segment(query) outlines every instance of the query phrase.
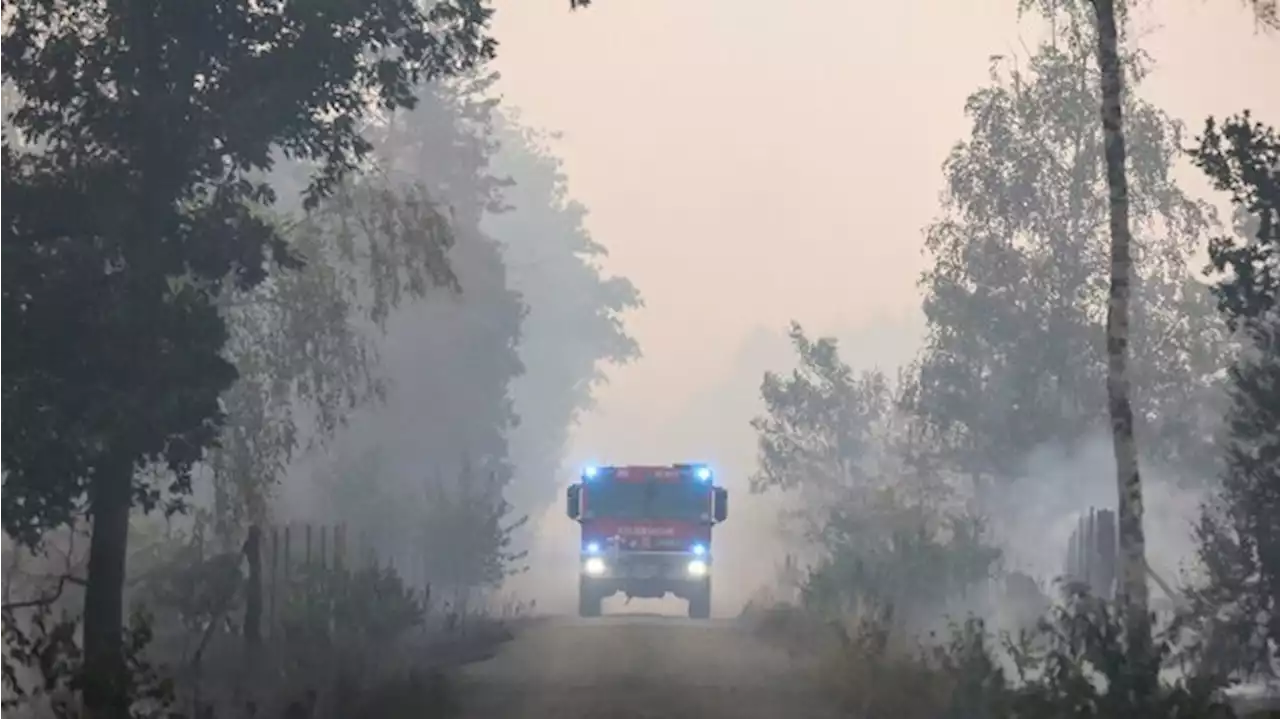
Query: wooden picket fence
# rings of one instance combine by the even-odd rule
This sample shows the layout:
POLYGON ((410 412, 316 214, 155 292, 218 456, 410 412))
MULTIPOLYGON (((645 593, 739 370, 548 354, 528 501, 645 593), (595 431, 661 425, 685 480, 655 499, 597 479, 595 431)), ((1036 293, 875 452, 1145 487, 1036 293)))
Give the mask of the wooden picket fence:
POLYGON ((252 644, 279 631, 286 602, 299 598, 296 593, 308 591, 305 587, 299 588, 298 581, 325 571, 355 570, 380 564, 377 555, 362 537, 352 543, 345 524, 296 523, 266 528, 251 527, 244 548, 248 566, 244 630, 246 639, 252 644))
POLYGON ((1068 543, 1064 578, 1068 581, 1087 588, 1093 596, 1111 600, 1114 596, 1118 562, 1117 527, 1115 513, 1110 510, 1091 508, 1080 517, 1068 543))
MULTIPOLYGON (((1112 510, 1091 508, 1079 519, 1068 546, 1064 579, 1088 589, 1091 595, 1109 600, 1115 599, 1117 590, 1119 555, 1117 514, 1112 510)), ((1166 615, 1176 610, 1182 600, 1178 592, 1149 564, 1145 568, 1145 573, 1160 589, 1161 593, 1150 598, 1152 609, 1166 615)))

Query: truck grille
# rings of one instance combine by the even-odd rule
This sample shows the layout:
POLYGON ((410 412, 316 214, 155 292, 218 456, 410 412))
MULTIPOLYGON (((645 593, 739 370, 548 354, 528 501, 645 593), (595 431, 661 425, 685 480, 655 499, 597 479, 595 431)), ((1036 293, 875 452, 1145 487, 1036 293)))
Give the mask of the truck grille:
POLYGON ((623 551, 617 553, 612 563, 614 576, 643 579, 664 578, 685 578, 687 574, 687 566, 692 557, 686 552, 631 552, 623 551))

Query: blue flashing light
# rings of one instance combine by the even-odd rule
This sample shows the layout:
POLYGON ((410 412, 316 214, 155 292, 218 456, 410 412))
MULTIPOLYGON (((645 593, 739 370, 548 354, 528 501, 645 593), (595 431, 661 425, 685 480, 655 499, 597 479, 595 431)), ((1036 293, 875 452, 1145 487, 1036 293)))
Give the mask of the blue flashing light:
POLYGON ((596 477, 599 472, 599 468, 593 465, 589 465, 584 468, 582 472, 583 479, 592 479, 596 477))
POLYGON ((712 475, 710 468, 706 467, 698 467, 695 471, 696 478, 701 481, 708 481, 711 479, 712 475))
POLYGON ((696 556, 705 556, 706 552, 706 547, 701 544, 694 544, 691 549, 691 552, 696 556))
POLYGON ((596 542, 589 542, 585 548, 587 553, 592 554, 596 554, 600 552, 600 545, 596 542))

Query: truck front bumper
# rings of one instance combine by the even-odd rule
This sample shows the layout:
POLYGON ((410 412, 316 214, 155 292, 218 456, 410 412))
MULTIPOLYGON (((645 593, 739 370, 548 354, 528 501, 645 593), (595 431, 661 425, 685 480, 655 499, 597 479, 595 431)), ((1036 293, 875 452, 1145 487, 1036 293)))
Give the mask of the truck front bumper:
POLYGON ((607 596, 620 591, 632 597, 657 598, 669 592, 684 598, 708 586, 711 567, 709 558, 685 552, 631 551, 582 556, 581 572, 583 583, 602 595, 607 596))

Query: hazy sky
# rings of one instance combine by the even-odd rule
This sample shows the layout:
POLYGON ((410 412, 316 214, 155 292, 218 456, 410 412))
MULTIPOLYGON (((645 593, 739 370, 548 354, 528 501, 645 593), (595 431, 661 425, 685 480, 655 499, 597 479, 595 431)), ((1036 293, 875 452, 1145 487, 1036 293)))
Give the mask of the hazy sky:
MULTIPOLYGON (((606 268, 635 280, 648 305, 627 319, 646 355, 640 363, 613 371, 613 383, 601 392, 601 409, 583 420, 575 453, 631 461, 679 459, 636 455, 637 444, 654 452, 692 429, 671 426, 690 398, 719 383, 754 328, 780 329, 793 317, 822 332, 908 318, 919 309, 915 281, 921 267, 921 231, 937 210, 942 163, 951 145, 968 133, 962 107, 966 95, 986 80, 990 55, 1020 53, 1019 32, 1034 38, 1034 27, 1016 18, 1016 0, 898 0, 878 3, 847 0, 598 0, 589 11, 570 13, 567 0, 508 0, 499 3, 496 25, 503 96, 532 124, 565 134, 559 145, 573 194, 590 208, 589 228, 612 253, 606 268)), ((1264 120, 1280 121, 1280 36, 1258 36, 1242 4, 1233 0, 1160 0, 1147 4, 1144 45, 1159 63, 1143 94, 1196 128, 1206 114, 1230 113, 1250 105, 1264 120)))

